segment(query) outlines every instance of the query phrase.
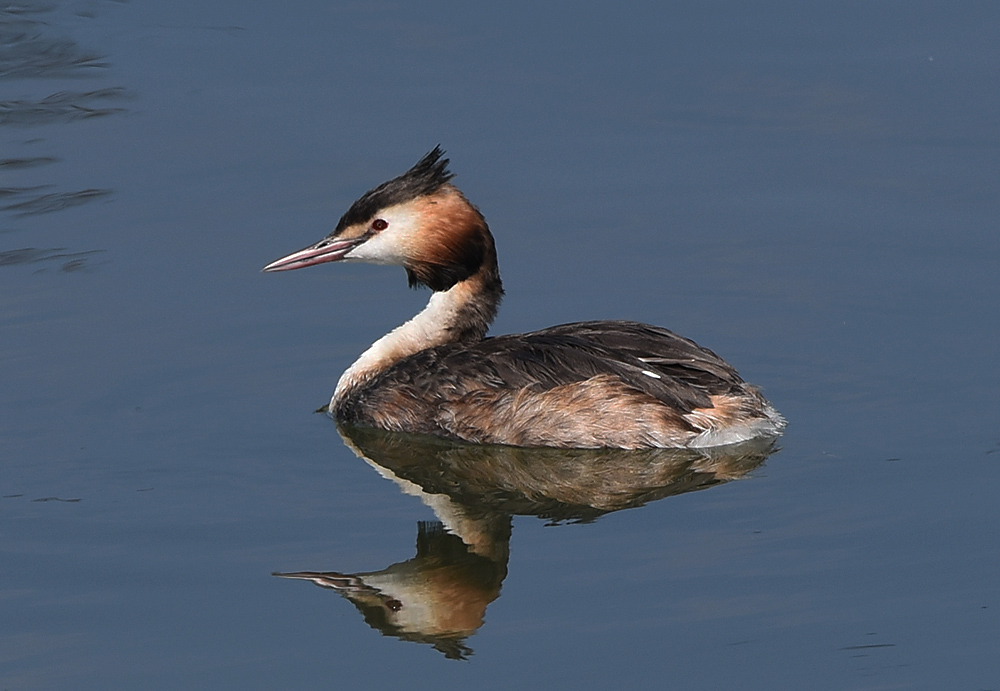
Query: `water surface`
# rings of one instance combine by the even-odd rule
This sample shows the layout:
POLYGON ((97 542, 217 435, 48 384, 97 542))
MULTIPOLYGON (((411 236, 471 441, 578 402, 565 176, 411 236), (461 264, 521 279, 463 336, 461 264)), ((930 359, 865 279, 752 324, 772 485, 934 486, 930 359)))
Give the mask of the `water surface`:
MULTIPOLYGON (((0 680, 4 688, 225 688, 656 687, 989 689, 1000 685, 1000 530, 999 320, 1000 56, 996 4, 850 3, 827 7, 764 3, 503 6, 290 3, 26 2, 0 10, 0 630, 0 680), (689 459, 677 477, 588 512, 564 497, 525 495, 523 480, 550 461, 503 458, 444 467, 519 471, 461 480, 362 460, 315 408, 327 400, 338 375, 370 342, 420 309, 428 294, 407 289, 399 269, 353 265, 263 276, 259 267, 326 234, 357 195, 406 168, 439 142, 449 152, 457 183, 484 212, 496 236, 507 293, 495 334, 581 319, 626 318, 664 325, 717 351, 760 386, 791 423, 776 453, 722 477, 689 459), (271 573, 371 574, 389 570, 465 583, 466 616, 446 641, 373 625, 378 617, 341 594, 271 573), (453 540, 472 505, 478 531, 453 540)), ((575 459, 579 483, 624 464, 575 459)))

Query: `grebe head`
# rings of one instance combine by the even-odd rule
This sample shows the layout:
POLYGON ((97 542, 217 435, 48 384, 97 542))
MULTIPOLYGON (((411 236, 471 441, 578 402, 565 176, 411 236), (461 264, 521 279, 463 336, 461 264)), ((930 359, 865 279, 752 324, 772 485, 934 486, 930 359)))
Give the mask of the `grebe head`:
POLYGON ((348 261, 401 265, 406 269, 410 286, 425 285, 435 291, 443 291, 484 270, 496 273, 496 257, 493 239, 482 215, 450 181, 453 175, 447 168, 449 162, 440 147, 436 147, 407 172, 372 189, 352 204, 332 233, 319 242, 275 261, 263 268, 265 272, 292 270, 325 262, 348 261))

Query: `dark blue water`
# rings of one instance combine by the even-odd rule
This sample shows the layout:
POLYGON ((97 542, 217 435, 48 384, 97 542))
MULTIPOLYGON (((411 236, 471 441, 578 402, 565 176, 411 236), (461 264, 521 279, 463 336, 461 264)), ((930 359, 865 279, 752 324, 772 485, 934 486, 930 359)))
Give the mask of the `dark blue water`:
POLYGON ((470 6, 466 4, 25 2, 0 8, 0 686, 6 689, 440 687, 976 689, 1000 688, 1000 405, 1000 119, 1000 10, 995 3, 686 4, 470 6), (268 276, 259 267, 326 234, 359 193, 401 172, 439 142, 448 150, 457 183, 485 214, 497 238, 507 294, 494 334, 582 319, 630 318, 666 326, 714 349, 760 386, 791 423, 776 454, 739 459, 510 458, 353 442, 376 466, 362 461, 316 408, 327 400, 340 373, 370 342, 420 309, 428 294, 407 290, 400 269, 350 264, 268 276), (347 578, 393 579, 403 615, 424 607, 423 629, 401 621, 396 606, 347 578), (635 467, 654 476, 608 497, 590 482, 635 467), (326 590, 271 573, 326 572, 326 590), (573 496, 557 496, 554 480, 575 472, 573 496))

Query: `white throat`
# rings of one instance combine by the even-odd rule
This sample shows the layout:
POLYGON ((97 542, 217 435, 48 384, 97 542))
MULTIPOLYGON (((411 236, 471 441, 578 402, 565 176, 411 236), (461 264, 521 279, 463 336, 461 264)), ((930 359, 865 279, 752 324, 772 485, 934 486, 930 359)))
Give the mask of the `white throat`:
POLYGON ((349 392, 372 378, 401 359, 425 349, 454 341, 454 326, 460 319, 462 309, 469 301, 469 288, 461 282, 446 291, 434 292, 425 308, 409 320, 376 341, 343 373, 339 380, 330 404, 331 408, 349 392))

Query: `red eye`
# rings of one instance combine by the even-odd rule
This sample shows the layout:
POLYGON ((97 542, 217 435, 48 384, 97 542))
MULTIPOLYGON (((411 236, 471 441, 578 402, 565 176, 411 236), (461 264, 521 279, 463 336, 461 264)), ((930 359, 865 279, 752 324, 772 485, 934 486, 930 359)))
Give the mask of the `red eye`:
POLYGON ((371 228, 376 231, 381 231, 385 230, 388 226, 388 222, 382 219, 376 219, 371 223, 371 228))

